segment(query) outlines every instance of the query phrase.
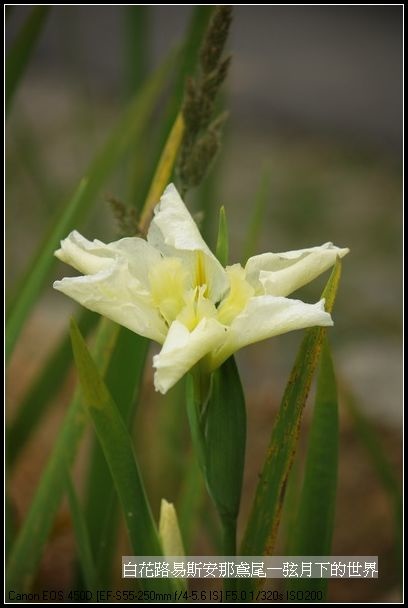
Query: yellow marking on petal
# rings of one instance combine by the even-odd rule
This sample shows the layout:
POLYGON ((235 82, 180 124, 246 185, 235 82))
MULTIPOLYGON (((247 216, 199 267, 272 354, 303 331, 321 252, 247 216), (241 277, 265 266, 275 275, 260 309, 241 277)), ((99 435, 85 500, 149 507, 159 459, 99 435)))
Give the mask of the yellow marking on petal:
POLYGON ((196 283, 195 283, 197 287, 205 286, 204 296, 208 297, 209 293, 208 280, 206 274, 205 262, 204 255, 202 251, 196 251, 196 274, 195 279, 196 283))
POLYGON ((227 295, 220 304, 217 313, 217 318, 221 324, 229 325, 232 321, 245 307, 248 301, 254 294, 254 289, 246 280, 245 276, 245 271, 240 264, 236 264, 225 269, 230 283, 230 289, 227 295))
POLYGON ((181 322, 191 331, 194 329, 203 318, 215 317, 217 312, 215 306, 209 299, 205 297, 206 288, 205 284, 201 287, 197 287, 189 291, 185 299, 185 306, 176 319, 181 322))
POLYGON ((189 280, 188 274, 179 258, 166 257, 162 259, 159 263, 152 267, 149 273, 149 280, 152 300, 154 305, 158 308, 160 312, 169 325, 178 315, 185 305, 185 294, 188 288, 189 280))

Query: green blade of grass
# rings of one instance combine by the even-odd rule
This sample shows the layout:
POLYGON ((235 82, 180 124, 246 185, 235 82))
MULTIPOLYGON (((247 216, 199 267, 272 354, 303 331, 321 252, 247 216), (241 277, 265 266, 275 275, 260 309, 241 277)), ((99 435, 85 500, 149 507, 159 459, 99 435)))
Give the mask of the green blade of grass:
MULTIPOLYGON (((223 518, 236 520, 238 515, 241 493, 245 454, 246 436, 246 415, 244 394, 234 357, 230 357, 222 366, 213 373, 213 378, 211 394, 206 408, 205 419, 205 447, 206 475, 209 488, 222 520, 223 518)), ((235 555, 235 547, 230 547, 231 552, 224 555, 235 555)))
MULTIPOLYGON (((75 361, 82 390, 84 404, 93 424, 109 467, 123 511, 134 555, 164 555, 156 527, 144 489, 131 439, 123 420, 90 354, 74 320, 71 321, 71 334, 75 361)), ((172 590, 173 586, 171 580, 157 579, 154 584, 157 589, 172 590)))
MULTIPOLYGON (((204 397, 206 390, 202 388, 199 375, 188 374, 186 385, 186 396, 187 412, 192 440, 196 456, 210 495, 216 506, 222 520, 229 523, 237 518, 239 509, 244 461, 246 434, 246 416, 244 395, 234 357, 230 357, 222 366, 213 373, 211 390, 208 399, 204 397)), ((235 548, 231 543, 230 552, 224 555, 235 555, 235 548)))
MULTIPOLYGON (((321 327, 316 327, 308 330, 302 342, 292 371, 284 393, 280 409, 272 431, 271 437, 266 457, 260 477, 250 515, 243 539, 241 550, 241 555, 256 555, 271 554, 273 549, 280 519, 281 508, 288 476, 296 449, 302 412, 306 401, 319 356, 322 342, 326 329, 321 327)), ((334 302, 340 277, 341 263, 338 259, 322 295, 326 300, 326 310, 331 312, 334 302)), ((254 582, 249 581, 242 584, 252 586, 254 582)))
POLYGON ((282 554, 290 556, 294 554, 292 550, 293 540, 293 536, 300 494, 303 469, 303 455, 299 450, 295 455, 288 477, 282 509, 281 521, 277 543, 279 540, 279 534, 282 539, 282 543, 283 547, 282 554))
MULTIPOLYGON (((339 433, 337 391, 333 364, 327 339, 324 339, 322 348, 320 368, 318 377, 315 404, 308 442, 308 447, 303 484, 293 536, 292 555, 309 555, 330 556, 334 524, 337 481, 339 433)), ((321 578, 313 579, 300 578, 296 579, 292 578, 287 581, 289 590, 320 591, 324 600, 326 599, 328 579, 321 578)))
MULTIPOLYGON (((111 564, 114 556, 112 549, 117 531, 118 515, 115 490, 112 482, 112 478, 99 442, 95 442, 92 451, 86 487, 86 493, 85 514, 93 552, 97 557, 98 578, 107 584, 111 573, 111 564)), ((105 382, 114 400, 127 427, 131 429, 136 404, 138 399, 149 342, 148 340, 137 335, 125 328, 121 328, 106 376, 105 382), (127 369, 132 372, 123 374, 125 361, 127 369)))
MULTIPOLYGON (((69 336, 65 335, 60 341, 50 355, 34 381, 29 387, 24 396, 15 418, 7 428, 6 435, 7 465, 12 467, 30 435, 37 426, 47 411, 53 399, 62 385, 63 381, 72 362, 72 351, 69 336)), ((82 333, 86 335, 94 328, 98 320, 98 315, 83 308, 78 321, 82 333)))
POLYGON ((97 587, 97 576, 94 558, 92 552, 88 531, 86 524, 85 518, 69 473, 67 470, 66 475, 66 486, 75 537, 83 576, 85 582, 88 590, 94 591, 97 587))
POLYGON ((32 52, 44 25, 50 8, 49 6, 37 6, 33 8, 21 29, 13 45, 7 55, 5 67, 5 97, 6 113, 8 113, 13 95, 28 63, 32 52))
MULTIPOLYGON (((237 521, 241 497, 246 443, 246 416, 245 399, 238 371, 234 357, 230 357, 213 373, 211 393, 206 407, 205 420, 205 447, 206 477, 208 488, 216 506, 222 525, 222 549, 224 555, 236 555, 237 549, 236 545, 237 521)), ((236 581, 232 579, 224 579, 224 589, 234 591, 236 587, 236 581)))
POLYGON ((54 224, 39 249, 24 277, 9 309, 6 331, 6 356, 10 355, 25 321, 40 291, 47 279, 56 261, 53 254, 58 247, 61 239, 67 236, 68 232, 77 226, 89 210, 92 203, 102 184, 125 153, 141 136, 144 132, 145 125, 154 110, 156 99, 167 77, 172 60, 164 64, 152 75, 131 104, 114 131, 88 170, 88 177, 82 181, 61 215, 54 224))
POLYGON ((134 94, 141 85, 146 77, 148 72, 150 20, 150 7, 145 5, 131 5, 123 7, 124 15, 125 35, 124 39, 125 47, 125 85, 127 94, 134 94))
MULTIPOLYGON (((24 591, 29 589, 32 583, 50 530, 65 489, 65 475, 66 469, 74 460, 86 423, 86 417, 81 400, 80 391, 76 390, 60 430, 51 455, 39 483, 28 513, 11 549, 7 569, 7 588, 24 591)), ((106 319, 102 318, 97 333, 93 350, 95 359, 103 373, 105 373, 117 338, 119 327, 106 319)))
MULTIPOLYGON (((210 495, 215 505, 222 524, 223 542, 223 555, 236 555, 236 528, 241 496, 246 442, 246 418, 245 401, 241 383, 234 357, 230 357, 222 366, 213 373, 210 393, 207 400, 204 396, 206 392, 201 385, 202 378, 197 374, 194 382, 190 379, 186 386, 187 408, 193 444, 210 495)), ((225 579, 225 589, 234 590, 236 582, 232 579, 225 579)))

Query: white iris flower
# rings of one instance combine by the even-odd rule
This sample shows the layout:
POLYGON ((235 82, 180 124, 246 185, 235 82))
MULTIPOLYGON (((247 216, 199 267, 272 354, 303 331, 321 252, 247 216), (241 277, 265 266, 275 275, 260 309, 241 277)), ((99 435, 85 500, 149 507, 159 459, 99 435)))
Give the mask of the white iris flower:
POLYGON ((61 260, 77 269, 83 276, 64 278, 54 283, 54 287, 89 309, 97 312, 141 335, 162 344, 161 352, 153 358, 155 389, 164 394, 200 360, 207 371, 214 370, 236 351, 249 344, 290 331, 313 326, 329 326, 333 324, 330 314, 324 311, 324 299, 312 305, 285 297, 315 278, 334 264, 337 256, 343 257, 349 251, 327 243, 318 247, 283 253, 267 253, 249 258, 244 268, 239 264, 223 267, 207 246, 174 185, 170 183, 157 206, 146 240, 135 236, 107 244, 97 240, 89 241, 75 231, 61 242, 61 248, 54 253, 61 260))

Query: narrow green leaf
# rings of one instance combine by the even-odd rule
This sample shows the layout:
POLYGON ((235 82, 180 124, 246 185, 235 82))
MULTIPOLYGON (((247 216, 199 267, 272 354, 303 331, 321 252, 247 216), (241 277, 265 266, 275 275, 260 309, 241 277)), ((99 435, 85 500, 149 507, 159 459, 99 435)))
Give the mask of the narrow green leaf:
MULTIPOLYGON (((250 515, 243 539, 241 551, 241 555, 254 555, 271 554, 273 549, 280 519, 281 508, 287 480, 297 445, 302 412, 309 392, 312 379, 318 360, 325 329, 321 327, 308 329, 302 342, 292 371, 284 393, 280 409, 274 425, 265 461, 260 477, 250 515)), ((338 259, 322 295, 326 300, 326 310, 330 312, 333 306, 341 273, 341 263, 338 259)))
MULTIPOLYGON (((106 458, 118 495, 123 511, 134 555, 153 555, 162 556, 163 552, 156 527, 144 489, 131 439, 121 416, 91 356, 74 320, 71 320, 71 333, 74 355, 79 377, 85 407, 92 421, 106 458)), ((155 589, 171 591, 175 586, 170 579, 155 579, 155 589)))
POLYGON ((161 555, 162 551, 153 518, 147 500, 136 461, 131 440, 125 425, 116 405, 99 373, 74 320, 71 320, 71 336, 75 361, 78 372, 85 407, 90 416, 110 469, 124 513, 133 549, 136 555, 161 555))
POLYGON ((303 469, 303 455, 298 451, 295 455, 288 477, 282 509, 281 522, 279 530, 283 543, 282 555, 294 555, 292 548, 293 542, 293 536, 298 506, 299 502, 303 469))
POLYGON ((88 532, 84 516, 76 494, 69 472, 67 470, 66 477, 66 483, 68 499, 72 518, 74 532, 78 550, 82 572, 87 589, 91 590, 95 590, 97 586, 97 575, 88 532))
POLYGON ((239 511, 245 455, 246 433, 246 421, 245 400, 238 371, 234 357, 230 357, 221 367, 214 372, 212 388, 209 401, 206 406, 205 419, 205 449, 207 482, 215 503, 221 515, 236 519, 239 511))
MULTIPOLYGON (((211 547, 213 547, 216 554, 222 555, 230 553, 230 548, 226 541, 228 540, 225 536, 225 527, 222 523, 213 501, 208 493, 204 494, 198 519, 200 532, 205 531, 205 535, 211 547)), ((232 550, 232 555, 234 555, 234 550, 232 550)), ((237 533, 235 529, 233 533, 237 533)), ((233 530, 232 525, 230 530, 233 530)))
MULTIPOLYGON (((28 388, 19 407, 16 417, 8 427, 6 433, 7 465, 12 467, 30 435, 39 423, 51 404, 53 399, 62 386, 63 381, 72 362, 72 353, 69 335, 65 335, 50 354, 35 380, 28 388)), ((97 322, 99 317, 93 312, 83 309, 80 314, 78 322, 82 333, 86 335, 93 329, 97 322)))
POLYGON ((157 96, 167 77, 170 62, 166 61, 150 78, 133 101, 108 140, 89 168, 87 178, 82 180, 74 195, 54 224, 38 251, 24 277, 9 309, 6 331, 6 356, 10 355, 29 312, 56 262, 53 252, 58 248, 60 240, 66 237, 70 230, 77 228, 80 221, 84 218, 101 186, 113 169, 129 148, 142 136, 146 124, 154 109, 157 96))
MULTIPOLYGON (((198 384, 201 378, 197 372, 195 384, 191 376, 187 384, 187 409, 193 444, 210 495, 216 507, 221 520, 223 531, 223 555, 236 555, 236 526, 241 494, 245 454, 246 432, 246 423, 245 400, 238 372, 234 358, 230 357, 212 376, 212 382, 208 399, 203 398, 204 392, 198 384)), ((227 582, 227 586, 232 588, 234 583, 227 582)))
MULTIPOLYGON (((7 585, 9 589, 25 591, 29 589, 33 581, 46 541, 64 492, 66 488, 65 477, 66 468, 74 461, 86 423, 86 417, 81 400, 80 391, 76 390, 57 438, 51 455, 39 482, 34 498, 11 550, 7 571, 7 585)), ((97 334, 93 350, 95 359, 104 375, 117 338, 119 326, 102 317, 97 334)))
MULTIPOLYGON (((339 432, 337 394, 336 383, 330 349, 326 338, 322 347, 320 369, 318 377, 315 404, 308 442, 308 449, 303 484, 293 538, 292 550, 294 555, 311 555, 330 556, 331 548, 334 524, 337 482, 339 432)), ((324 600, 326 597, 328 579, 291 579, 287 581, 289 590, 322 591, 324 600)))
POLYGON ((149 51, 150 15, 151 7, 144 5, 129 5, 123 7, 124 15, 125 34, 124 38, 125 48, 125 66, 126 70, 125 77, 125 85, 128 93, 132 94, 136 93, 146 77, 148 72, 149 60, 149 51))
MULTIPOLYGON (((113 557, 112 547, 115 542, 118 522, 118 514, 116 494, 111 475, 103 452, 99 442, 95 439, 92 450, 86 486, 86 497, 85 508, 86 520, 93 552, 97 557, 98 578, 107 584, 111 573, 111 565, 113 557)), ((148 340, 139 336, 125 328, 121 326, 116 344, 106 376, 105 382, 113 398, 128 429, 132 426, 133 417, 138 399, 149 342, 148 340), (130 373, 123 374, 124 369, 128 369, 130 373)))
MULTIPOLYGON (((205 411, 205 449, 207 484, 209 492, 213 499, 220 517, 222 526, 222 554, 227 555, 236 555, 237 550, 236 546, 237 522, 241 496, 245 456, 246 436, 246 420, 245 399, 238 371, 234 357, 230 357, 224 364, 213 373, 211 392, 205 411)), ((233 579, 224 579, 224 587, 225 591, 235 591, 237 582, 233 579)))
POLYGON ((31 54, 43 27, 51 6, 35 6, 32 10, 17 37, 6 58, 5 73, 5 94, 6 114, 10 107, 10 103, 17 87, 19 81, 28 63, 31 54))
POLYGON ((219 213, 219 221, 218 234, 216 248, 216 256, 220 262, 224 267, 228 264, 229 252, 229 237, 227 221, 226 214, 224 206, 221 206, 219 213))

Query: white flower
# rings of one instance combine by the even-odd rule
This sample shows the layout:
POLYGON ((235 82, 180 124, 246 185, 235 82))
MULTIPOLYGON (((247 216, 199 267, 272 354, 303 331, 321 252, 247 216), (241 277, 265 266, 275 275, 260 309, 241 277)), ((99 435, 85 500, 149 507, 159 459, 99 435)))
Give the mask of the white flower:
POLYGON ((201 359, 208 372, 215 369, 237 350, 249 344, 290 331, 318 325, 329 326, 333 324, 330 314, 324 311, 324 300, 313 305, 285 297, 315 278, 334 264, 337 256, 343 257, 349 252, 327 243, 319 247, 275 254, 267 253, 250 258, 244 268, 239 264, 223 267, 207 246, 173 184, 166 189, 156 209, 146 240, 137 237, 127 238, 107 244, 97 240, 89 241, 75 231, 61 242, 61 248, 54 253, 60 260, 71 265, 84 275, 55 281, 54 287, 86 307, 103 315, 139 334, 162 344, 162 350, 153 358, 155 388, 164 394, 201 359))

